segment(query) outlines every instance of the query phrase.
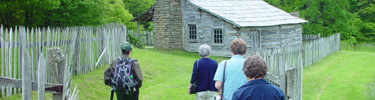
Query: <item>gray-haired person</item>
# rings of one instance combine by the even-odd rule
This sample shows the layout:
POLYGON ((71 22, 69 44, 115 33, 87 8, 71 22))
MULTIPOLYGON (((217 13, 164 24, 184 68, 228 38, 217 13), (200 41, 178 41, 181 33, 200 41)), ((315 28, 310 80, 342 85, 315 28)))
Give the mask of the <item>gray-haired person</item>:
POLYGON ((214 76, 216 72, 218 64, 217 63, 215 60, 209 58, 209 55, 211 52, 210 46, 206 44, 202 45, 201 45, 198 50, 199 54, 202 58, 194 62, 192 75, 191 78, 189 88, 189 92, 188 92, 190 95, 190 89, 193 83, 194 85, 194 82, 197 86, 197 92, 195 96, 196 100, 213 100, 217 93, 217 89, 215 87, 215 81, 213 81, 214 76))
POLYGON ((265 62, 261 56, 257 55, 252 55, 251 57, 247 57, 247 58, 244 63, 242 70, 245 75, 247 78, 248 82, 240 87, 237 91, 234 92, 232 100, 284 100, 285 98, 283 93, 281 89, 264 79, 264 78, 267 73, 267 66, 265 62))

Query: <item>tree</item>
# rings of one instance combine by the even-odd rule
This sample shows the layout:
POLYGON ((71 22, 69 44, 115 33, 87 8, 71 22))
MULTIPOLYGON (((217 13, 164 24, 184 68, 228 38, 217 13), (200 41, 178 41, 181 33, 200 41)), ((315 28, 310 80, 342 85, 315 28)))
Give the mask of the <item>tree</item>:
POLYGON ((107 0, 105 4, 109 6, 108 7, 106 10, 105 14, 107 19, 106 20, 107 23, 112 22, 116 22, 121 23, 126 25, 128 29, 133 30, 137 29, 136 28, 136 23, 134 22, 129 22, 134 18, 129 12, 129 11, 124 8, 124 3, 120 0, 107 0))

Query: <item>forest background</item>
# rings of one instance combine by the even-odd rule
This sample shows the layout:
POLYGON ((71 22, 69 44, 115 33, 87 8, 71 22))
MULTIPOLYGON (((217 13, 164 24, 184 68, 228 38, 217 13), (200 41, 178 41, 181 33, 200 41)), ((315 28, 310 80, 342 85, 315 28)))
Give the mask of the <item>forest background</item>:
MULTIPOLYGON (((130 20, 141 14, 153 5, 156 0, 0 0, 0 24, 8 28, 17 26, 38 27, 56 27, 79 26, 96 26, 114 22, 120 23, 126 25, 129 30, 136 30, 136 22, 131 22, 130 20)), ((316 34, 320 33, 323 36, 328 36, 334 33, 341 33, 342 40, 346 40, 348 43, 355 44, 363 42, 375 42, 375 0, 263 0, 270 4, 279 8, 287 12, 294 12, 298 11, 300 17, 308 21, 308 23, 303 23, 303 34, 316 34)), ((141 23, 141 30, 152 30, 152 23, 141 23)))

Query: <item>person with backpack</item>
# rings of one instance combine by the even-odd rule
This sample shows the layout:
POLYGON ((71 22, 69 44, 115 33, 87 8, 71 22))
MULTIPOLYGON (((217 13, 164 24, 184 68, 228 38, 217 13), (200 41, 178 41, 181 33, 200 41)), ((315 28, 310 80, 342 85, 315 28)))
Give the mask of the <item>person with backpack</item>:
POLYGON ((142 84, 143 78, 139 63, 138 63, 136 59, 131 59, 130 56, 132 49, 133 48, 131 44, 127 42, 123 42, 120 46, 122 53, 120 57, 116 58, 105 71, 104 76, 104 84, 112 87, 111 94, 111 100, 113 99, 113 94, 115 91, 118 100, 138 100, 139 96, 139 88, 141 88, 142 84))
POLYGON ((218 89, 222 89, 221 92, 221 99, 224 100, 231 100, 233 93, 241 86, 247 82, 247 80, 246 76, 242 73, 242 67, 245 60, 243 56, 246 52, 246 45, 243 39, 237 38, 231 42, 230 48, 232 55, 232 57, 228 60, 221 61, 218 65, 218 67, 213 80, 216 81, 215 86, 218 89))
POLYGON ((215 87, 215 81, 213 81, 213 78, 214 76, 218 65, 216 61, 212 59, 209 58, 209 55, 211 51, 210 46, 206 44, 202 45, 201 45, 198 50, 199 54, 202 58, 198 60, 196 60, 193 67, 193 71, 191 77, 188 93, 191 94, 195 94, 195 100, 213 100, 214 98, 217 94, 217 90, 215 87), (194 88, 196 89, 191 89, 194 88))

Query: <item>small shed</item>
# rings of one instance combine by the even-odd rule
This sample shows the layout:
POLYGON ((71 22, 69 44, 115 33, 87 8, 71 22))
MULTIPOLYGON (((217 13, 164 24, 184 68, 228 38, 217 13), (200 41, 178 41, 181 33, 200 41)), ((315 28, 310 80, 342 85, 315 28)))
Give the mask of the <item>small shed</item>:
POLYGON ((198 47, 203 44, 207 44, 211 46, 212 51, 212 55, 231 57, 230 46, 231 41, 236 38, 242 38, 246 42, 249 54, 266 50, 287 47, 300 47, 302 44, 302 27, 301 23, 306 23, 307 21, 292 15, 267 3, 262 0, 156 0, 154 6, 140 16, 136 17, 133 21, 153 21, 154 25, 155 41, 155 47, 163 49, 182 49, 191 52, 197 52, 198 47))

